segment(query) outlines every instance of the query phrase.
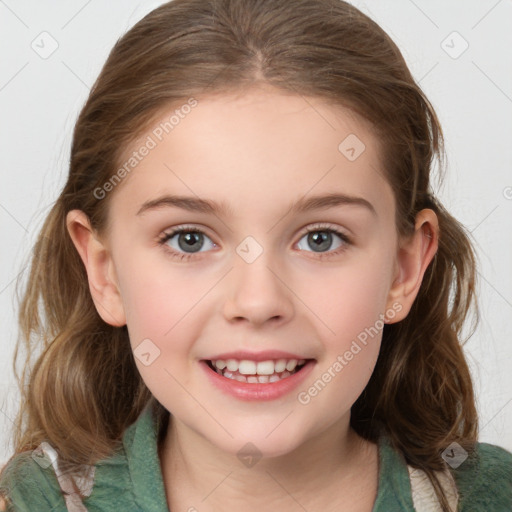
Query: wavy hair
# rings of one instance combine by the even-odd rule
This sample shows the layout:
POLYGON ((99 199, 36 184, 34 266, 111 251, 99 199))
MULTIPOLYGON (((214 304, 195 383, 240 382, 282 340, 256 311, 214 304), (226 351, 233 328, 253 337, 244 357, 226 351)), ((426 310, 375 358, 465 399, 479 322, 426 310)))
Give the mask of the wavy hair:
MULTIPOLYGON (((375 442, 385 432, 409 464, 426 472, 445 512, 451 511, 435 472, 446 468, 440 454, 454 440, 470 452, 477 440, 478 423, 473 386, 463 350, 462 330, 472 305, 479 319, 475 293, 476 259, 468 231, 442 206, 431 189, 431 175, 437 159, 442 178, 444 149, 443 134, 434 109, 411 74, 398 47, 377 24, 351 4, 338 0, 173 0, 153 10, 117 41, 95 82, 75 124, 67 182, 48 215, 33 249, 30 272, 19 308, 19 333, 13 366, 23 395, 14 433, 15 453, 36 448, 44 439, 51 443, 63 459, 78 464, 92 464, 116 451, 125 430, 153 398, 136 369, 126 327, 112 327, 99 317, 89 291, 86 271, 67 231, 66 215, 72 208, 84 211, 99 234, 108 227, 108 205, 113 193, 99 200, 94 191, 108 181, 118 168, 122 152, 151 125, 163 108, 186 102, 187 98, 243 91, 261 82, 290 93, 311 96, 351 109, 371 123, 380 143, 382 165, 396 201, 396 229, 401 237, 413 233, 415 216, 422 208, 432 208, 439 218, 439 249, 428 267, 412 309, 403 321, 384 326, 381 349, 371 380, 351 409, 351 425, 362 437, 375 442), (22 374, 17 373, 17 362, 26 351, 22 374), (27 355, 38 353, 34 364, 27 355)), ((160 416, 167 413, 158 402, 160 416)))

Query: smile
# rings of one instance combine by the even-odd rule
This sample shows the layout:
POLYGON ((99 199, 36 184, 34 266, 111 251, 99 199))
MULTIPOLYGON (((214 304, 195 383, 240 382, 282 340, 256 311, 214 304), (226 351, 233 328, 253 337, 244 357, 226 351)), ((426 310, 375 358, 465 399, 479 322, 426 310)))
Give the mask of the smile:
POLYGON ((299 386, 311 373, 316 364, 316 359, 272 360, 258 361, 229 359, 221 360, 201 360, 200 365, 204 370, 210 383, 224 394, 245 401, 261 401, 274 400, 286 396, 299 386))

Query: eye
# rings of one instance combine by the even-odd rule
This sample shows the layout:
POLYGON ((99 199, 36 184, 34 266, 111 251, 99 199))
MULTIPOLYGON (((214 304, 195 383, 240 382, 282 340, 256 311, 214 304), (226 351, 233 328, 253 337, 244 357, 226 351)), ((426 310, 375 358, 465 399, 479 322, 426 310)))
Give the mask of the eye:
POLYGON ((217 246, 202 230, 195 227, 182 226, 172 230, 171 232, 165 233, 162 236, 158 241, 159 245, 166 246, 165 249, 168 250, 170 255, 181 260, 190 258, 194 254, 201 251, 205 244, 205 237, 210 243, 210 247, 207 247, 207 250, 217 246))
MULTIPOLYGON (((183 260, 191 258, 195 253, 204 252, 200 249, 208 250, 218 246, 200 229, 192 226, 180 226, 164 234, 158 240, 159 245, 162 245, 171 257, 183 260)), ((321 258, 325 258, 338 255, 345 250, 352 244, 351 239, 346 235, 335 228, 328 225, 319 224, 311 227, 307 230, 301 233, 301 238, 297 244, 300 249, 315 253, 321 258), (303 238, 306 238, 306 243, 313 247, 313 251, 309 251, 300 245, 303 238), (331 247, 336 236, 340 241, 333 252, 331 247)))
POLYGON ((321 258, 324 257, 336 256, 345 250, 352 243, 348 236, 336 229, 327 225, 315 225, 302 234, 302 237, 298 244, 299 248, 305 250, 300 245, 303 238, 306 238, 306 243, 313 247, 313 251, 305 251, 310 252, 314 252, 320 255, 321 258), (335 251, 329 251, 333 243, 333 235, 342 240, 335 248, 334 246, 335 251))

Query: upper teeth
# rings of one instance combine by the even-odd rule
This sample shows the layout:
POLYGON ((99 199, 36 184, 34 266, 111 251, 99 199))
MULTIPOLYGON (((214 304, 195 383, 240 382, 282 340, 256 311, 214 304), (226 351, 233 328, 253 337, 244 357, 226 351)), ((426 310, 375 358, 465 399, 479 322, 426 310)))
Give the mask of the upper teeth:
POLYGON ((290 372, 294 370, 297 365, 301 365, 305 363, 305 359, 298 360, 294 359, 289 360, 283 359, 275 360, 269 360, 257 362, 249 360, 241 360, 229 359, 227 360, 212 360, 213 365, 217 368, 221 370, 225 368, 232 372, 239 371, 240 374, 247 375, 271 375, 275 373, 280 373, 286 370, 290 372))

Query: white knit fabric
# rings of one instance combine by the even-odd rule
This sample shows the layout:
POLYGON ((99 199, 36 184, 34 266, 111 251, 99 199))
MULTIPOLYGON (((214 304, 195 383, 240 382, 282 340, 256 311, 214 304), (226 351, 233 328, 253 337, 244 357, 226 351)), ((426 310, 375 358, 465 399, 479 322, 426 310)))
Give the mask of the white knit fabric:
MULTIPOLYGON (((413 502, 416 512, 441 512, 441 508, 432 485, 425 472, 421 470, 407 465, 411 484, 413 502)), ((455 482, 449 470, 445 470, 444 472, 440 471, 436 473, 444 490, 451 508, 452 512, 456 512, 459 498, 455 482)))
POLYGON ((59 466, 58 455, 54 448, 48 442, 42 442, 39 448, 47 455, 51 462, 64 497, 67 508, 69 512, 87 512, 87 508, 84 505, 80 496, 76 491, 77 488, 83 496, 90 496, 94 482, 95 466, 82 466, 81 471, 73 474, 65 471, 59 466))

